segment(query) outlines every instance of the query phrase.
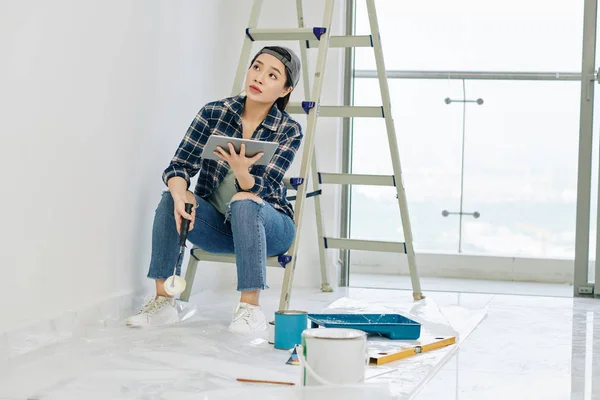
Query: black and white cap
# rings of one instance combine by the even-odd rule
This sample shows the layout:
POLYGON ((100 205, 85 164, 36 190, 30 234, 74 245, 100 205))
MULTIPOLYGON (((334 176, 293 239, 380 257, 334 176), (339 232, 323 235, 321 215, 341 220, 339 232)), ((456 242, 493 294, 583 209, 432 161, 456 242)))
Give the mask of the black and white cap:
POLYGON ((293 84, 294 89, 295 88, 300 78, 301 67, 301 63, 299 59, 294 52, 290 49, 286 47, 276 46, 267 46, 260 50, 257 55, 265 53, 274 56, 284 64, 286 71, 290 78, 293 84))

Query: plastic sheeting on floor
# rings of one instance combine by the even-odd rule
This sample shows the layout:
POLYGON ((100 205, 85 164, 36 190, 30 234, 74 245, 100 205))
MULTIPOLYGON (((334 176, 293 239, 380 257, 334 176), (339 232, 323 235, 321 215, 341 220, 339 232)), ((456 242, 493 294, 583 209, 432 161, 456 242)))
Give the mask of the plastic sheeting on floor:
MULTIPOLYGON (((313 313, 322 312, 399 313, 422 323, 421 338, 453 335, 457 337, 457 344, 380 366, 367 368, 365 384, 351 387, 300 387, 300 366, 286 364, 291 351, 274 349, 267 341, 267 332, 246 337, 229 333, 227 327, 236 299, 236 292, 204 293, 194 296, 191 303, 182 305, 181 312, 187 318, 180 324, 154 328, 134 329, 118 326, 92 332, 12 360, 8 372, 0 376, 0 398, 15 399, 29 398, 38 400, 61 399, 198 399, 204 400, 249 398, 324 399, 395 399, 410 398, 428 381, 485 316, 484 308, 468 308, 451 304, 439 305, 429 298, 414 303, 408 291, 366 289, 342 289, 335 293, 323 293, 306 290, 294 290, 292 307, 313 313), (237 378, 295 382, 296 386, 282 386, 237 382, 237 378)), ((260 299, 268 318, 272 319, 279 293, 276 289, 264 293, 260 299)), ((369 346, 388 346, 416 343, 392 341, 382 338, 369 338, 369 346)))

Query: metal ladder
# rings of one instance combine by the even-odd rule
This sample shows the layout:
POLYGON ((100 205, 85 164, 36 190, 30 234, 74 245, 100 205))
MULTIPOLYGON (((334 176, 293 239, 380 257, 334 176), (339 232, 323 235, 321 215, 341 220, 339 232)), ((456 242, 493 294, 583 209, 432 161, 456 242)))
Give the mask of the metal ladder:
POLYGON ((300 103, 289 103, 286 111, 290 114, 307 114, 307 127, 304 138, 304 146, 297 189, 295 208, 295 215, 297 234, 286 259, 284 279, 281 294, 279 310, 288 310, 296 265, 305 204, 307 197, 314 197, 319 245, 319 254, 321 266, 322 291, 332 291, 327 271, 325 249, 329 248, 400 253, 407 254, 414 299, 419 300, 423 298, 416 264, 414 248, 405 192, 403 185, 399 151, 391 109, 389 92, 374 0, 366 0, 371 30, 371 35, 355 36, 330 36, 330 30, 335 0, 326 0, 322 25, 318 27, 305 27, 301 0, 296 0, 298 23, 298 28, 284 29, 262 29, 256 28, 263 0, 254 0, 250 17, 232 90, 232 95, 240 94, 252 46, 254 41, 299 41, 301 57, 305 96, 310 93, 310 98, 300 103), (392 186, 396 189, 403 227, 405 242, 391 242, 325 237, 320 205, 321 184, 362 185, 392 186), (358 117, 381 118, 385 119, 393 167, 393 175, 367 175, 328 173, 318 172, 315 148, 315 132, 318 116, 352 118, 358 117), (383 106, 320 106, 320 99, 328 48, 372 47, 374 51, 383 106), (312 92, 309 85, 307 49, 318 48, 318 53, 314 75, 312 92), (308 194, 307 187, 309 170, 311 174, 313 190, 308 194))

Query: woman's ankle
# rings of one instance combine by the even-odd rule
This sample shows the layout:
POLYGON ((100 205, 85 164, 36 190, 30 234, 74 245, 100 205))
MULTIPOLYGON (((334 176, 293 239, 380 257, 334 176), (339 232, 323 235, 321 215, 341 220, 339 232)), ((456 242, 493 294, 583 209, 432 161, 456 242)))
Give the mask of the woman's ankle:
POLYGON ((240 302, 248 303, 248 304, 256 306, 259 306, 259 298, 260 290, 256 290, 254 291, 242 292, 241 295, 240 302))
POLYGON ((164 297, 173 298, 173 296, 168 295, 165 290, 164 285, 165 280, 159 279, 161 280, 155 280, 156 286, 156 294, 157 298, 159 296, 164 297))

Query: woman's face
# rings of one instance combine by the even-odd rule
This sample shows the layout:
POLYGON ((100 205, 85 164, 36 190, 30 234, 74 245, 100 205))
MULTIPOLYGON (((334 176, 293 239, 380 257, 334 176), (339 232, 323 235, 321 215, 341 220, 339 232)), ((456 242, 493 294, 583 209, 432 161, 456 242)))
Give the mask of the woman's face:
POLYGON ((273 104, 278 98, 286 96, 293 88, 285 88, 285 84, 287 79, 285 67, 281 61, 269 54, 263 54, 259 55, 248 70, 246 80, 246 91, 247 97, 254 101, 265 103, 273 104))

